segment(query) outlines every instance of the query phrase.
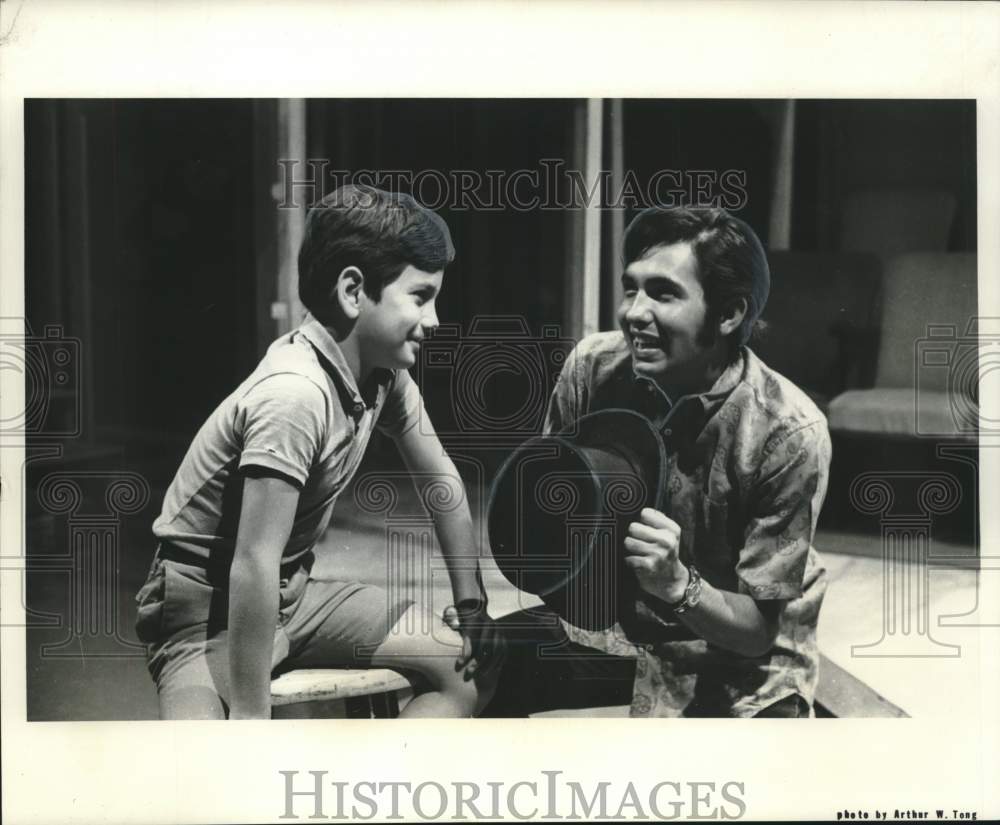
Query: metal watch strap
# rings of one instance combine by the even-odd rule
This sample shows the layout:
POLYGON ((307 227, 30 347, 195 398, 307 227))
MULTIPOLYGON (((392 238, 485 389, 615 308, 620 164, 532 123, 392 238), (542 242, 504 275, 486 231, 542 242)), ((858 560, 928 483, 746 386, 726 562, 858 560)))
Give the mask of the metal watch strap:
POLYGON ((685 589, 683 597, 679 603, 671 605, 674 613, 679 614, 683 613, 697 605, 700 600, 702 585, 702 579, 700 574, 694 564, 688 567, 689 575, 689 581, 685 589))

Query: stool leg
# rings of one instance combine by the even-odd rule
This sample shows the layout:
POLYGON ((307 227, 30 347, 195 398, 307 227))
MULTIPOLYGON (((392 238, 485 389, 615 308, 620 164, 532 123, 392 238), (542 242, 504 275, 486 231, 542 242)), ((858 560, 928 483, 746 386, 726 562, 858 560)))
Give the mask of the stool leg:
POLYGON ((384 693, 374 694, 370 697, 372 716, 374 718, 396 718, 399 714, 398 700, 395 691, 390 691, 384 693))
POLYGON ((373 714, 369 696, 360 696, 358 697, 352 697, 345 700, 345 712, 346 718, 355 719, 361 718, 364 719, 372 718, 373 714))

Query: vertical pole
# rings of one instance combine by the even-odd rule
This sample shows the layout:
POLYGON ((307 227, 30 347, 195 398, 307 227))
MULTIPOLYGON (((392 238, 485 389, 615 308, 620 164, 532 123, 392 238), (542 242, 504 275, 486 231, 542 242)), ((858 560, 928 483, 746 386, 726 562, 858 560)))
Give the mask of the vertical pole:
MULTIPOLYGON (((279 331, 282 335, 299 325, 304 313, 298 295, 297 253, 303 237, 307 205, 296 197, 294 205, 288 205, 278 210, 278 300, 272 307, 272 316, 278 323, 279 331)), ((278 145, 279 159, 297 161, 295 169, 301 169, 305 175, 306 157, 306 107, 304 99, 282 99, 278 106, 278 145)))
POLYGON ((788 250, 791 244, 791 222, 795 132, 794 128, 795 114, 795 100, 785 100, 778 118, 778 138, 776 146, 768 247, 773 250, 788 250))
POLYGON ((584 206, 582 320, 582 335, 586 336, 598 331, 600 326, 601 214, 602 209, 601 180, 603 125, 603 102, 600 98, 587 100, 585 135, 585 179, 589 195, 584 206))
MULTIPOLYGON (((94 396, 96 360, 95 341, 93 334, 91 244, 92 236, 89 174, 90 152, 87 115, 83 107, 72 106, 70 110, 68 135, 71 161, 68 184, 71 207, 70 232, 74 269, 69 273, 78 289, 71 287, 71 294, 75 294, 79 303, 71 309, 65 302, 62 308, 69 310, 61 317, 69 319, 73 330, 83 343, 83 361, 80 365, 81 421, 81 441, 92 441, 94 437, 95 404, 94 396)), ((35 334, 41 334, 42 330, 35 330, 35 334)))
POLYGON ((574 112, 571 146, 573 155, 571 169, 575 179, 571 192, 571 206, 567 237, 568 252, 565 285, 565 309, 566 332, 571 338, 578 339, 598 330, 600 320, 600 259, 601 195, 602 119, 603 101, 599 99, 589 99, 578 104, 574 112))
MULTIPOLYGON (((625 207, 616 203, 611 203, 609 212, 610 228, 606 258, 608 265, 608 277, 610 281, 610 298, 611 304, 605 315, 606 319, 613 321, 616 309, 621 303, 623 295, 619 271, 625 225, 625 207)), ((625 170, 623 102, 620 97, 610 100, 609 124, 610 158, 610 190, 614 198, 623 190, 625 170)))

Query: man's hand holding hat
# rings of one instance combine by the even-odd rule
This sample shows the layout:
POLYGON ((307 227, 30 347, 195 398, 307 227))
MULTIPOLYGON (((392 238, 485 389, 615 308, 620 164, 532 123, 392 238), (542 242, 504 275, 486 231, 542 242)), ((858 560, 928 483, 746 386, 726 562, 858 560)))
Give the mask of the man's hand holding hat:
POLYGON ((640 585, 644 590, 670 604, 676 604, 683 599, 689 580, 689 571, 679 560, 679 544, 681 529, 678 524, 659 511, 646 507, 640 512, 640 521, 630 523, 624 544, 626 555, 625 562, 634 573, 640 585))

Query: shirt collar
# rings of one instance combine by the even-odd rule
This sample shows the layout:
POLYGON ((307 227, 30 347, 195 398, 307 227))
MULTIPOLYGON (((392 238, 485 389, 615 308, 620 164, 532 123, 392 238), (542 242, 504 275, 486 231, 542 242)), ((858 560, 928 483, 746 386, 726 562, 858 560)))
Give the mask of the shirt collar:
MULTIPOLYGON (((326 327, 316 318, 307 313, 297 332, 309 341, 321 357, 328 372, 350 403, 351 409, 356 415, 362 413, 367 406, 354 376, 341 349, 326 327)), ((373 379, 379 388, 387 385, 392 376, 392 371, 379 369, 373 373, 373 379)))
POLYGON ((682 414, 686 420, 690 416, 698 420, 699 428, 718 410, 743 378, 747 367, 747 352, 745 348, 741 348, 739 356, 725 368, 709 390, 703 393, 681 396, 675 403, 650 379, 632 374, 640 397, 645 397, 647 403, 653 403, 673 419, 675 410, 691 407, 691 410, 682 414), (696 409, 699 414, 694 416, 696 409))

